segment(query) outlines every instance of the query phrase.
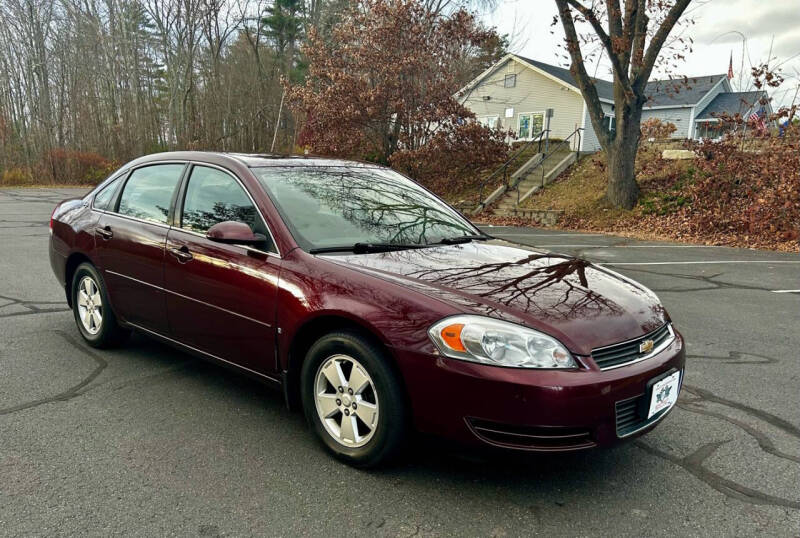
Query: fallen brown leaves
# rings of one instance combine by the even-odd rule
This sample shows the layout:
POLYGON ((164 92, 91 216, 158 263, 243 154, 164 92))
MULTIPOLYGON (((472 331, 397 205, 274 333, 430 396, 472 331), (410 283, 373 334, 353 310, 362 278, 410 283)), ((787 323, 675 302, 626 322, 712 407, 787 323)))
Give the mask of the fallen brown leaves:
MULTIPOLYGON (((611 233, 628 237, 673 240, 704 244, 800 252, 800 138, 796 127, 791 127, 783 137, 767 136, 742 144, 741 138, 729 137, 717 142, 692 145, 698 156, 693 162, 683 165, 663 160, 654 152, 637 157, 637 177, 642 189, 642 199, 632 211, 616 210, 603 201, 602 161, 595 164, 587 160, 577 166, 565 178, 543 192, 540 201, 532 200, 529 206, 540 209, 557 207, 566 211, 558 227, 577 230, 611 233), (574 196, 571 207, 563 205, 564 195, 557 202, 548 191, 557 189, 574 196), (578 182, 586 194, 574 193, 569 184, 578 182)), ((530 221, 519 219, 496 219, 485 217, 491 224, 530 225, 530 221)))

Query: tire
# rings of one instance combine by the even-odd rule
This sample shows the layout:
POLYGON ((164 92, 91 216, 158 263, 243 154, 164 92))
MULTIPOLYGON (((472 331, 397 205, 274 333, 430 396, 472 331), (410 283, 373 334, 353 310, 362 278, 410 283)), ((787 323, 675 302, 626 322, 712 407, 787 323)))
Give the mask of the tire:
POLYGON ((75 271, 71 285, 72 303, 73 314, 79 331, 86 343, 93 347, 100 348, 114 347, 124 342, 131 332, 119 326, 110 304, 104 282, 96 268, 89 263, 82 263, 75 271))
POLYGON ((382 350, 365 338, 355 333, 342 331, 325 335, 312 345, 305 357, 301 372, 301 393, 304 412, 308 421, 327 450, 337 458, 353 466, 367 468, 386 463, 396 456, 405 440, 408 428, 408 409, 398 376, 382 350), (341 384, 332 384, 330 379, 339 379, 341 384))

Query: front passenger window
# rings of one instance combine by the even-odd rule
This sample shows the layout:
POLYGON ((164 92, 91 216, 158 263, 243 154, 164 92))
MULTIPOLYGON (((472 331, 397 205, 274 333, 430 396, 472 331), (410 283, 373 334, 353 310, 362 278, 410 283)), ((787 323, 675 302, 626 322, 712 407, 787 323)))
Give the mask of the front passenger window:
POLYGON ((186 190, 181 221, 181 228, 205 234, 209 228, 220 222, 229 221, 237 221, 247 223, 253 232, 262 234, 269 238, 266 226, 262 221, 253 203, 236 179, 224 172, 217 169, 198 165, 193 168, 186 190))

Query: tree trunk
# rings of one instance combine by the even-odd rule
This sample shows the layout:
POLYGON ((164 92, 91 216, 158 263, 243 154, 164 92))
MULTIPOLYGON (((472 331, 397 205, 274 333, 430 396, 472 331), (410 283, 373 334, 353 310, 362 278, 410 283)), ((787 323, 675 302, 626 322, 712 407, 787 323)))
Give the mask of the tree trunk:
POLYGON ((639 117, 628 117, 622 123, 621 128, 611 142, 606 150, 608 165, 608 178, 607 197, 612 206, 627 209, 632 209, 638 201, 640 190, 635 178, 635 161, 641 136, 639 117))
POLYGON ((635 176, 635 158, 638 144, 634 144, 623 142, 614 141, 608 151, 608 178, 607 197, 612 206, 628 209, 632 209, 637 203, 640 191, 635 176))

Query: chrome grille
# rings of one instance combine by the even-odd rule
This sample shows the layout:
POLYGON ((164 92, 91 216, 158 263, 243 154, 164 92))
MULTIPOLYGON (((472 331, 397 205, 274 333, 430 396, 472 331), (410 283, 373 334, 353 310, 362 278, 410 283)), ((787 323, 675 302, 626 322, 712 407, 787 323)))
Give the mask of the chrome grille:
POLYGON ((670 324, 668 323, 654 331, 635 339, 608 346, 592 349, 592 358, 601 370, 611 369, 649 358, 659 352, 672 342, 675 336, 670 324), (645 353, 640 352, 640 345, 647 340, 653 340, 653 349, 645 353))

